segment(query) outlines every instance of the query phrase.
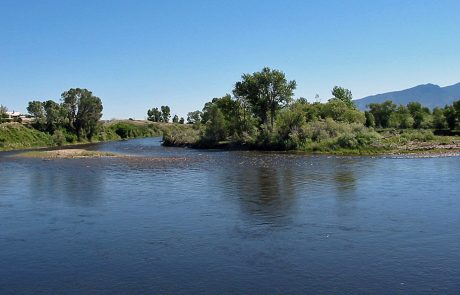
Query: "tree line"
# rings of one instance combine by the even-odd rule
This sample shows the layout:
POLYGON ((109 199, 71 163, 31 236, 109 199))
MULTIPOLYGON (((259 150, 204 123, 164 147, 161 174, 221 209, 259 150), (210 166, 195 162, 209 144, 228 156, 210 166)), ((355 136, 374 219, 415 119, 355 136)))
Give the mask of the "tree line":
POLYGON ((396 105, 390 99, 382 103, 372 103, 368 105, 369 111, 365 111, 366 119, 366 126, 370 127, 407 129, 411 128, 416 129, 448 129, 453 130, 459 127, 458 125, 460 121, 460 100, 456 101, 451 105, 447 105, 443 108, 437 107, 431 110, 417 102, 411 102, 406 105, 396 105))
MULTIPOLYGON (((150 121, 154 122, 158 122, 169 123, 171 116, 171 111, 169 106, 161 106, 159 110, 157 107, 148 110, 147 113, 147 119, 150 121)), ((185 122, 184 118, 179 118, 179 116, 178 115, 174 115, 172 121, 174 123, 184 124, 185 122)))
POLYGON ((7 120, 5 119, 8 117, 6 113, 7 111, 8 113, 8 108, 6 106, 0 105, 0 123, 2 123, 7 120))
MULTIPOLYGON (((331 98, 326 102, 311 102, 304 98, 294 98, 294 92, 297 85, 295 80, 288 80, 282 71, 266 67, 258 72, 242 75, 241 80, 235 83, 231 94, 214 98, 205 104, 202 109, 187 113, 187 123, 193 125, 194 132, 185 129, 187 140, 202 146, 214 146, 222 142, 253 146, 257 148, 290 149, 312 149, 323 146, 330 148, 357 148, 373 145, 379 137, 380 130, 391 128, 400 130, 409 129, 423 130, 442 129, 458 130, 460 123, 460 100, 444 107, 431 110, 416 102, 398 106, 391 101, 369 104, 366 112, 359 111, 353 101, 352 91, 336 85, 331 91, 331 98)), ((91 140, 103 126, 99 124, 103 111, 102 101, 87 89, 73 88, 62 93, 60 103, 50 100, 42 101, 36 100, 29 102, 27 109, 33 120, 32 126, 41 131, 64 136, 66 141, 71 142, 78 140, 91 140)), ((147 111, 148 121, 169 123, 171 119, 171 110, 169 106, 151 108, 147 111)), ((135 131, 117 127, 116 134, 121 137, 134 135, 135 131)), ((171 122, 185 124, 185 119, 174 115, 171 122)), ((0 119, 8 111, 2 106, 0 110, 0 119)), ((182 128, 171 128, 176 132, 180 132, 182 128)), ((174 134, 175 139, 180 138, 181 134, 174 134)))
POLYGON ((72 136, 75 135, 78 140, 90 140, 96 134, 99 120, 101 119, 103 107, 101 98, 94 96, 92 92, 86 89, 77 88, 73 88, 61 93, 61 103, 50 100, 43 101, 35 100, 28 103, 27 111, 34 118, 32 125, 35 129, 53 134, 57 132, 72 136))
POLYGON ((187 113, 187 123, 194 124, 199 132, 198 145, 211 146, 223 141, 239 144, 249 144, 259 148, 294 149, 325 143, 334 146, 349 148, 370 145, 378 135, 375 128, 412 128, 416 129, 431 128, 458 128, 460 120, 460 100, 444 108, 437 108, 432 111, 416 102, 410 103, 406 106, 397 106, 390 101, 379 104, 370 104, 368 112, 359 111, 354 103, 351 91, 343 87, 335 86, 331 92, 332 97, 326 102, 310 102, 304 98, 294 99, 296 80, 288 80, 283 72, 266 67, 258 72, 242 75, 241 80, 235 83, 231 94, 215 98, 205 104, 203 109, 187 113))

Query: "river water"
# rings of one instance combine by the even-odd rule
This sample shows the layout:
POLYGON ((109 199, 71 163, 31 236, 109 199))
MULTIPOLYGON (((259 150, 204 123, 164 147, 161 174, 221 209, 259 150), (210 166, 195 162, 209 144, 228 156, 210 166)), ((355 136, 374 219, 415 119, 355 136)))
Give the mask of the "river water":
POLYGON ((460 294, 460 157, 431 158, 351 157, 317 156, 282 153, 264 153, 244 151, 209 151, 162 147, 158 138, 96 144, 91 149, 124 153, 133 157, 119 158, 43 160, 16 158, 12 152, 0 154, 0 294, 308 294, 460 294))

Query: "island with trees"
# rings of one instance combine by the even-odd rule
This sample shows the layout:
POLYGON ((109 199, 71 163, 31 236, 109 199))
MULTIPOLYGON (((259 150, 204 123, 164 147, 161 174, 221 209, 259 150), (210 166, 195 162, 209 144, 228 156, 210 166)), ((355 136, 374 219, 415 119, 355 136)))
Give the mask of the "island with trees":
POLYGON ((354 103, 351 90, 337 86, 332 89, 330 99, 326 102, 311 102, 305 98, 293 98, 297 84, 295 80, 288 80, 282 71, 265 67, 261 71, 243 75, 234 85, 232 93, 213 99, 205 104, 202 110, 189 112, 186 119, 177 115, 172 116, 170 106, 153 107, 146 112, 147 120, 126 120, 102 121, 103 101, 87 89, 73 88, 62 93, 59 102, 51 100, 32 100, 27 107, 27 117, 10 118, 7 107, 0 106, 0 150, 5 150, 68 145, 92 142, 99 142, 141 137, 162 136, 164 146, 183 146, 195 148, 220 148, 288 151, 300 151, 314 153, 349 154, 365 154, 460 151, 460 99, 442 108, 430 109, 415 101, 404 105, 397 105, 390 101, 369 104, 366 111, 359 110, 354 103))
POLYGON ((185 131, 178 129, 163 133, 164 145, 177 146, 187 146, 201 148, 238 148, 268 150, 290 150, 310 152, 341 154, 370 154, 389 153, 455 151, 460 149, 459 135, 460 109, 460 100, 444 107, 431 110, 416 102, 398 106, 390 101, 370 104, 367 111, 361 111, 356 107, 350 90, 337 86, 332 89, 332 97, 326 103, 310 102, 304 98, 294 99, 293 95, 297 83, 293 80, 288 80, 282 71, 265 68, 258 72, 243 75, 240 81, 235 83, 232 95, 228 94, 222 97, 213 99, 204 105, 202 110, 188 113, 187 123, 193 125, 194 129, 185 131))

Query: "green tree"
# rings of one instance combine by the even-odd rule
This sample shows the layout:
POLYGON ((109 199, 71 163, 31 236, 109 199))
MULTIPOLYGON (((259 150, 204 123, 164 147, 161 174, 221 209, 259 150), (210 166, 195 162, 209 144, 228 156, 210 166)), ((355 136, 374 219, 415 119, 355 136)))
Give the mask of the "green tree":
POLYGON ((369 111, 374 117, 376 126, 378 127, 385 128, 389 127, 389 122, 391 114, 395 112, 397 108, 397 106, 390 100, 388 100, 384 102, 379 104, 380 103, 372 103, 368 105, 368 106, 370 110, 369 111))
POLYGON ((460 122, 460 100, 458 100, 452 103, 454 104, 452 105, 455 111, 456 118, 457 122, 460 122))
POLYGON ((184 124, 185 122, 184 118, 182 116, 179 121, 179 124, 184 124))
POLYGON ((63 102, 63 107, 65 108, 69 122, 70 127, 77 135, 79 139, 85 138, 90 139, 95 134, 99 120, 102 116, 102 112, 103 108, 101 99, 93 95, 92 92, 86 89, 73 88, 61 94, 63 102))
POLYGON ((457 128, 458 128, 458 124, 460 123, 460 99, 456 101, 455 100, 451 106, 446 106, 444 109, 444 115, 446 119, 449 129, 453 130, 457 128))
POLYGON ((32 101, 28 103, 27 112, 34 118, 33 120, 33 124, 34 128, 39 129, 37 130, 45 131, 46 125, 46 115, 43 103, 39 101, 32 101))
POLYGON ((198 111, 189 112, 187 115, 187 123, 190 124, 196 124, 201 122, 202 112, 197 110, 198 111))
POLYGON ((414 120, 408 108, 402 105, 400 105, 396 110, 395 112, 391 113, 390 118, 388 123, 388 127, 405 129, 410 128, 412 128, 414 124, 414 120))
POLYGON ((366 127, 375 127, 375 119, 372 113, 368 111, 365 111, 365 115, 366 121, 365 123, 366 127))
POLYGON ((437 129, 445 129, 447 126, 447 122, 444 112, 441 108, 436 107, 436 108, 433 109, 433 114, 432 112, 433 118, 433 127, 437 129))
POLYGON ((4 122, 6 117, 7 117, 6 112, 8 112, 8 110, 6 106, 0 105, 0 123, 3 123, 4 122))
POLYGON ((350 107, 347 103, 340 99, 331 99, 328 103, 322 104, 320 108, 320 115, 323 119, 328 118, 332 118, 334 121, 352 123, 359 123, 364 124, 366 119, 364 113, 361 112, 353 107, 350 107))
POLYGON ((446 106, 444 109, 444 115, 446 119, 447 125, 449 129, 453 130, 456 128, 457 120, 457 116, 455 108, 452 106, 446 106))
POLYGON ((209 143, 213 144, 225 139, 226 137, 226 131, 225 120, 224 116, 222 112, 216 105, 213 105, 208 108, 209 117, 206 123, 205 128, 204 141, 209 144, 209 143))
POLYGON ((272 130, 273 130, 276 113, 277 111, 288 104, 292 100, 293 92, 296 88, 296 83, 294 80, 290 81, 287 80, 284 73, 278 70, 272 70, 267 67, 260 72, 256 72, 252 74, 244 74, 242 77, 242 81, 236 83, 233 92, 236 97, 245 100, 251 107, 252 111, 257 118, 259 118, 261 124, 268 125, 269 122, 272 130))
POLYGON ((211 106, 215 106, 220 109, 224 116, 227 122, 228 121, 232 121, 233 117, 235 116, 236 102, 237 101, 233 100, 229 94, 226 94, 226 95, 220 98, 213 98, 211 102, 209 102, 205 103, 202 114, 202 123, 206 123, 208 119, 208 115, 207 111, 211 106))
POLYGON ((353 99, 352 92, 349 90, 345 88, 337 86, 335 86, 332 91, 332 95, 335 96, 331 99, 337 99, 342 101, 350 108, 355 108, 355 105, 353 101, 351 100, 353 99))
POLYGON ((168 123, 171 116, 170 111, 170 107, 168 106, 161 106, 161 116, 162 122, 168 123))
POLYGON ((300 104, 308 104, 308 100, 306 98, 302 97, 299 98, 295 101, 300 104))
POLYGON ((414 120, 413 127, 417 129, 422 128, 427 128, 430 114, 430 110, 428 108, 424 107, 418 102, 411 102, 407 104, 407 108, 413 119, 414 120))
POLYGON ((306 142, 306 135, 304 131, 304 126, 306 123, 305 113, 302 107, 303 102, 293 105, 281 111, 277 119, 276 130, 277 128, 277 138, 276 140, 281 147, 286 150, 299 148, 299 147, 306 142))
POLYGON ((232 119, 230 120, 232 129, 231 133, 239 136, 237 137, 246 136, 244 137, 255 135, 257 132, 257 124, 260 123, 260 119, 256 118, 252 112, 251 108, 248 102, 241 98, 236 97, 233 101, 234 105, 233 106, 233 112, 231 112, 232 119))
POLYGON ((8 108, 6 106, 0 105, 0 115, 5 115, 6 113, 7 111, 8 113, 8 108))
POLYGON ((179 123, 179 117, 176 115, 174 115, 173 120, 172 119, 173 123, 179 123))
POLYGON ((48 101, 43 102, 44 112, 45 110, 46 122, 46 130, 51 133, 54 133, 54 131, 63 125, 65 118, 65 113, 62 112, 62 108, 60 104, 57 103, 52 100, 48 100, 48 101))
POLYGON ((230 135, 237 133, 241 133, 242 128, 242 119, 240 115, 240 105, 238 101, 234 99, 228 94, 219 98, 213 98, 211 102, 207 102, 204 107, 202 113, 201 121, 204 125, 210 118, 211 114, 210 110, 215 107, 219 109, 224 116, 225 124, 227 130, 230 135))
POLYGON ((148 120, 154 122, 160 122, 162 118, 162 115, 158 108, 153 108, 149 110, 148 109, 147 115, 148 113, 148 120))
POLYGON ((297 105, 301 108, 305 115, 306 120, 307 122, 316 121, 321 118, 325 118, 323 116, 325 115, 324 111, 324 104, 319 102, 309 103, 305 101, 298 101, 291 106, 296 107, 298 107, 295 105, 297 105))

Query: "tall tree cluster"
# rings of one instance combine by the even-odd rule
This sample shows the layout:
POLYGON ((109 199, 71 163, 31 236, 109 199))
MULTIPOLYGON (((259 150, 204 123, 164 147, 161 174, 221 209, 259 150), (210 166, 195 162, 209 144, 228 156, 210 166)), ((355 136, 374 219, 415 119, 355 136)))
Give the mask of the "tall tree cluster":
POLYGON ((451 105, 448 105, 443 108, 437 107, 431 110, 417 102, 411 102, 406 105, 402 105, 396 106, 392 101, 388 100, 382 103, 373 103, 368 105, 369 111, 366 112, 366 125, 369 127, 406 129, 408 128, 419 129, 426 129, 430 128, 435 129, 445 129, 447 128, 452 130, 458 128, 460 123, 460 100, 456 101, 451 105))
MULTIPOLYGON (((156 122, 170 123, 171 114, 171 110, 169 106, 161 106, 160 109, 156 107, 148 110, 147 113, 147 118, 149 121, 156 122)), ((176 114, 173 118, 173 123, 184 123, 184 118, 179 118, 176 114)))
POLYGON ((6 106, 0 105, 0 123, 2 123, 7 116, 6 113, 8 110, 6 106))
POLYGON ((318 141, 336 138, 345 130, 359 130, 343 136, 340 144, 344 146, 351 146, 368 141, 373 131, 369 128, 369 134, 365 136, 360 133, 361 128, 367 127, 404 129, 409 128, 415 129, 430 128, 442 129, 447 128, 454 129, 460 127, 460 100, 444 108, 429 109, 416 102, 398 106, 391 101, 369 105, 369 110, 365 112, 358 110, 353 101, 352 91, 336 85, 331 91, 332 97, 325 103, 318 102, 316 97, 311 104, 306 98, 292 99, 297 83, 293 80, 288 80, 283 72, 264 67, 260 72, 242 75, 241 80, 235 83, 233 91, 233 96, 228 94, 222 97, 214 98, 205 104, 203 109, 188 113, 187 123, 195 125, 200 131, 200 137, 203 142, 212 144, 228 140, 232 141, 249 142, 268 146, 280 143, 281 146, 298 146, 304 144, 310 140, 318 141))
POLYGON ((337 121, 349 123, 358 122, 364 124, 366 119, 364 114, 357 109, 352 101, 352 93, 347 89, 336 86, 332 91, 333 96, 328 103, 324 104, 318 102, 311 104, 304 98, 294 101, 293 96, 297 83, 293 80, 288 80, 283 72, 264 67, 260 72, 242 75, 242 79, 234 85, 233 97, 228 94, 220 98, 214 98, 204 106, 203 110, 188 113, 187 123, 204 125, 202 139, 211 143, 223 140, 229 137, 236 138, 258 137, 260 141, 270 141, 272 137, 280 136, 284 138, 289 136, 291 129, 299 129, 302 124, 309 121, 320 120, 331 118, 337 121))
POLYGON ((296 82, 288 80, 283 72, 266 67, 259 72, 242 75, 241 80, 235 84, 233 91, 233 98, 229 93, 222 97, 213 98, 211 101, 206 103, 203 109, 188 113, 187 118, 187 124, 195 124, 203 127, 202 139, 209 143, 213 143, 224 140, 228 137, 240 138, 254 134, 262 130, 269 132, 273 132, 278 112, 292 102, 293 93, 296 87, 296 82))
POLYGON ((296 81, 292 80, 288 81, 283 72, 265 67, 262 71, 251 74, 244 74, 242 77, 242 81, 236 82, 233 92, 234 95, 248 105, 249 105, 254 115, 260 120, 261 124, 270 125, 271 129, 273 129, 277 111, 288 104, 292 99, 293 93, 296 88, 296 81))
POLYGON ((61 94, 61 102, 59 103, 52 100, 48 100, 43 102, 37 100, 29 102, 27 109, 30 115, 34 117, 33 126, 42 131, 53 133, 57 130, 62 129, 70 133, 76 134, 79 139, 91 139, 97 130, 99 120, 101 119, 103 107, 101 99, 93 95, 90 90, 78 88, 73 88, 61 94))

